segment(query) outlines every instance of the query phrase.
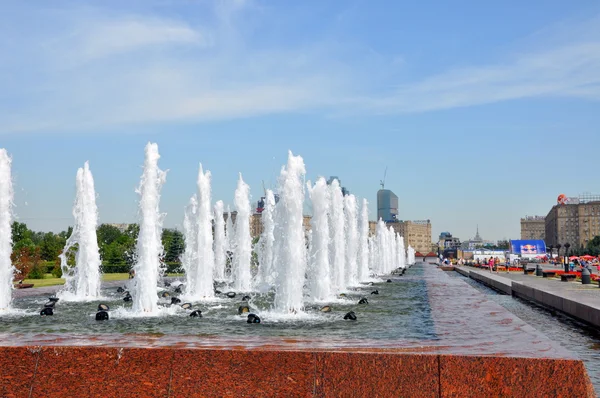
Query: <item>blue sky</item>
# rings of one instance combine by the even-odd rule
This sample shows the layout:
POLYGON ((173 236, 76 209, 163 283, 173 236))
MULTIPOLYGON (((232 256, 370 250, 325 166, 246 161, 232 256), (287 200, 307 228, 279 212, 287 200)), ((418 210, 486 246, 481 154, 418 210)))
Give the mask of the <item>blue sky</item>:
POLYGON ((4 0, 0 6, 0 144, 12 154, 17 217, 37 230, 61 230, 71 223, 76 170, 88 159, 95 178, 101 222, 133 222, 137 218, 135 189, 141 174, 144 146, 149 140, 159 144, 161 168, 169 169, 161 203, 166 226, 181 226, 184 205, 194 191, 199 161, 213 174, 213 198, 232 204, 238 171, 250 185, 254 201, 262 194, 262 179, 271 188, 289 149, 305 158, 308 179, 337 174, 351 192, 370 201, 373 220, 376 213, 375 195, 387 166, 386 186, 400 196, 400 219, 432 219, 434 235, 447 229, 464 240, 474 235, 477 223, 484 239, 518 237, 520 216, 547 213, 559 193, 600 192, 597 161, 600 138, 600 4, 596 1, 456 1, 452 2, 352 1, 230 1, 156 0, 85 2, 76 1, 26 2, 4 0))

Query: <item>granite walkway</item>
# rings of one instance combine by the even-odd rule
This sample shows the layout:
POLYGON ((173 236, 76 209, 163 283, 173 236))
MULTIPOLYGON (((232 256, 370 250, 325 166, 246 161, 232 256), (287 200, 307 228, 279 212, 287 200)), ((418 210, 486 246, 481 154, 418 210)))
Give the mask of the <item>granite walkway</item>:
MULTIPOLYGON (((491 273, 486 270, 467 267, 456 267, 455 270, 460 273, 496 289, 504 293, 525 299, 565 313, 573 317, 600 328, 600 289, 598 284, 583 285, 580 281, 563 282, 554 278, 545 278, 532 275, 526 275, 521 272, 499 273, 491 273)), ((560 269, 552 266, 544 266, 545 269, 560 269)))

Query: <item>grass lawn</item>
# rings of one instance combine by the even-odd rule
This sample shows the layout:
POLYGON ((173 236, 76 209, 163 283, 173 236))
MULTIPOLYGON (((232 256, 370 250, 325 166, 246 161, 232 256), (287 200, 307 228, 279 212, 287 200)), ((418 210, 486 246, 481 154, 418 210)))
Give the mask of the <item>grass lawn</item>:
MULTIPOLYGON (((22 282, 25 284, 34 284, 34 288, 42 287, 46 286, 63 285, 66 281, 62 278, 56 278, 51 274, 45 274, 44 279, 26 279, 22 282)), ((103 274, 103 281, 109 281, 126 280, 130 277, 127 273, 112 273, 108 274, 103 274)), ((168 276, 183 276, 183 274, 168 274, 168 276)))

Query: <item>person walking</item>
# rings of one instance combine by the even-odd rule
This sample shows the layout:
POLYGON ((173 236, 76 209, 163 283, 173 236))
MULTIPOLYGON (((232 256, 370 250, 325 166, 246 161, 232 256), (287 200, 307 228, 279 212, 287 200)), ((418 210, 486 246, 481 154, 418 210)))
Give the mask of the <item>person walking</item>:
POLYGON ((494 261, 493 257, 490 257, 488 264, 489 264, 490 273, 494 272, 493 271, 494 265, 494 261))

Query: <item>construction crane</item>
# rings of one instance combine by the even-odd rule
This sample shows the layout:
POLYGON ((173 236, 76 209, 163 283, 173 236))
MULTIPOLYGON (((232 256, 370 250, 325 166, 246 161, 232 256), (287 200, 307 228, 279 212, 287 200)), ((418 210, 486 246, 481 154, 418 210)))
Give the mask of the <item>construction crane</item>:
POLYGON ((387 166, 386 166, 383 178, 384 179, 380 180, 381 189, 383 190, 385 185, 385 181, 387 173, 387 166))

